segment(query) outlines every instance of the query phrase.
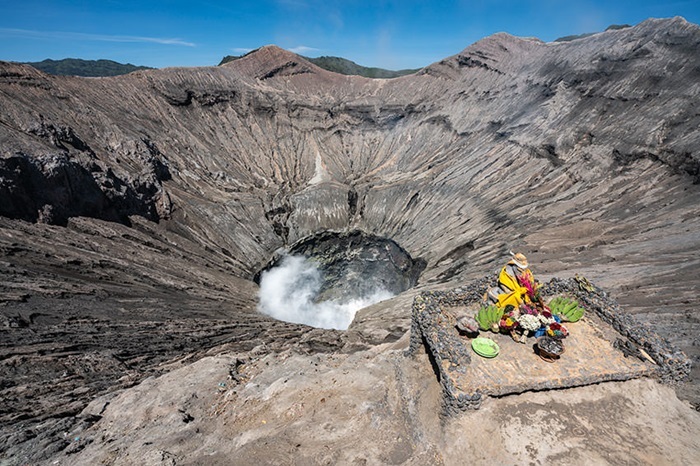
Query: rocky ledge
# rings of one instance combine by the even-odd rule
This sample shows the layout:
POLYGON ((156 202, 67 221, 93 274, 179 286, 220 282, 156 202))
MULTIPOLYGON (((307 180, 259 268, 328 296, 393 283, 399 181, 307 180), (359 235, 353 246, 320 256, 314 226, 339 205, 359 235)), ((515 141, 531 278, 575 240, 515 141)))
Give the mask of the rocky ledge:
MULTIPOLYGON (((487 290, 496 284, 491 276, 454 290, 423 292, 414 299, 410 345, 406 354, 411 357, 423 345, 430 356, 443 392, 443 414, 456 415, 467 409, 479 409, 484 395, 501 396, 536 390, 569 388, 614 380, 622 381, 643 376, 658 377, 663 382, 675 385, 688 381, 691 369, 691 361, 685 354, 669 342, 659 336, 648 326, 622 311, 617 303, 605 292, 591 284, 584 288, 576 279, 553 279, 541 287, 543 298, 564 295, 576 299, 590 313, 586 320, 592 328, 584 329, 581 324, 576 325, 575 333, 583 333, 566 339, 568 348, 571 342, 566 359, 546 370, 534 370, 523 375, 521 371, 529 352, 530 359, 534 359, 534 352, 528 344, 525 351, 514 351, 502 356, 495 365, 479 367, 471 371, 473 353, 466 338, 460 335, 456 325, 459 314, 454 308, 479 307, 487 290), (630 352, 642 362, 625 361, 630 352), (617 333, 604 330, 607 325, 611 326, 617 333)), ((522 346, 512 342, 506 342, 514 346, 522 346)))

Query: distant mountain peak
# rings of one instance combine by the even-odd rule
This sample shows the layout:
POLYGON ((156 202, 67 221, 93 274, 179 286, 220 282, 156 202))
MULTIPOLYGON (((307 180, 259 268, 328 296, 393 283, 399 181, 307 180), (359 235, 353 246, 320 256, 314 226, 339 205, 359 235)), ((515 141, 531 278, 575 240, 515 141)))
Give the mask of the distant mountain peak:
POLYGON ((222 60, 222 65, 234 67, 245 75, 264 80, 279 76, 291 76, 300 74, 315 73, 317 70, 314 65, 302 57, 292 52, 286 50, 274 45, 266 45, 247 54, 241 57, 228 60, 222 60))
POLYGON ((268 45, 254 50, 242 56, 225 56, 219 64, 220 66, 246 58, 254 58, 257 60, 263 60, 270 59, 278 62, 286 60, 289 62, 302 60, 310 65, 312 64, 327 71, 344 75, 353 75, 371 78, 393 78, 417 72, 419 69, 407 69, 395 71, 376 67, 365 67, 345 58, 332 56, 323 56, 314 58, 298 55, 274 45, 268 45))

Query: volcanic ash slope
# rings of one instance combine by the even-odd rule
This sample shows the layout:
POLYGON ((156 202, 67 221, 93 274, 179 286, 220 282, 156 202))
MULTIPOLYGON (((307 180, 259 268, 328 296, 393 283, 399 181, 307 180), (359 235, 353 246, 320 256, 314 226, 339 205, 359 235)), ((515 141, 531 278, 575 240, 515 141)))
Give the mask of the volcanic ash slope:
POLYGON ((469 463, 476 464, 694 464, 700 461, 700 416, 676 398, 671 388, 648 379, 608 383, 557 391, 547 391, 486 400, 479 411, 468 412, 457 418, 440 419, 441 389, 425 353, 414 359, 404 357, 407 339, 351 354, 303 355, 287 352, 254 356, 241 366, 237 355, 231 354, 208 357, 155 379, 150 379, 110 400, 98 399, 87 408, 84 415, 101 413, 101 420, 89 430, 71 432, 73 454, 65 458, 66 464, 196 464, 219 465, 278 464, 290 465, 353 464, 454 465, 469 463))

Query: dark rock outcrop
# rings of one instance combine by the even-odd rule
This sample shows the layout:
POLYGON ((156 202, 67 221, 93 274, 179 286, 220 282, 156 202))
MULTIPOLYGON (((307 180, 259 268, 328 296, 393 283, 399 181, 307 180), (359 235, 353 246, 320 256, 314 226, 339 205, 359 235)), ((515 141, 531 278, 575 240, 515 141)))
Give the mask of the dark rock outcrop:
MULTIPOLYGON (((318 301, 334 300, 366 297, 381 290, 397 295, 415 286, 426 264, 419 258, 414 260, 407 252, 393 241, 357 231, 339 233, 327 231, 306 238, 290 246, 288 253, 294 255, 301 255, 311 259, 323 277, 323 282, 316 297, 318 301)), ((265 269, 277 266, 280 261, 275 259, 265 269)), ((261 275, 256 274, 256 283, 261 275)))
POLYGON ((159 221, 162 215, 167 216, 169 212, 160 181, 170 178, 166 167, 156 160, 150 171, 134 180, 129 177, 125 180, 118 178, 110 168, 105 171, 95 162, 86 167, 64 155, 59 155, 34 158, 20 154, 0 160, 0 195, 4 201, 0 209, 0 215, 10 218, 65 226, 69 218, 83 216, 128 224, 130 215, 139 215, 151 221, 159 221))

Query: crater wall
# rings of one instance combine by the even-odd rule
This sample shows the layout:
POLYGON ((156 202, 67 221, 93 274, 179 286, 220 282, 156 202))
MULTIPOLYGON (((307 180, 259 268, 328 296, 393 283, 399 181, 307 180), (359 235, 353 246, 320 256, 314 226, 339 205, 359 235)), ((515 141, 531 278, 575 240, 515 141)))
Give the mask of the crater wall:
MULTIPOLYGON (((78 339, 90 351, 113 351, 117 342, 88 337, 80 326, 56 336, 56 325, 73 320, 116 328, 125 322, 196 317, 211 338, 209 348, 221 342, 246 346, 277 342, 323 351, 343 346, 345 337, 331 332, 308 335, 309 330, 271 322, 255 313, 255 276, 276 250, 322 231, 361 231, 391 239, 427 263, 415 290, 446 289, 498 269, 511 249, 526 253, 538 277, 584 275, 607 290, 629 311, 647 321, 698 361, 700 258, 700 161, 699 26, 678 19, 658 20, 565 43, 548 43, 498 33, 412 75, 385 81, 333 74, 272 45, 221 67, 140 71, 114 78, 51 77, 25 65, 0 62, 0 286, 4 304, 0 311, 12 332, 11 346, 28 348, 23 356, 5 347, 7 361, 45 357, 34 346, 44 332, 72 342, 78 339), (53 303, 87 298, 83 305, 71 305, 59 313, 53 303), (219 317, 237 329, 220 333, 219 317)), ((409 328, 410 306, 389 304, 357 316, 352 344, 356 348, 373 344, 382 335, 394 340, 409 328)), ((158 370, 156 361, 129 353, 117 374, 158 370)), ((202 336, 179 334, 189 343, 163 350, 162 358, 174 357, 202 336)), ((24 398, 21 382, 10 394, 20 407, 24 398)), ((12 378, 15 369, 8 363, 2 371, 12 378)))

